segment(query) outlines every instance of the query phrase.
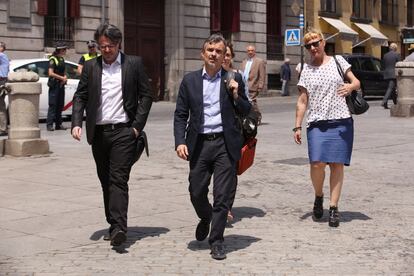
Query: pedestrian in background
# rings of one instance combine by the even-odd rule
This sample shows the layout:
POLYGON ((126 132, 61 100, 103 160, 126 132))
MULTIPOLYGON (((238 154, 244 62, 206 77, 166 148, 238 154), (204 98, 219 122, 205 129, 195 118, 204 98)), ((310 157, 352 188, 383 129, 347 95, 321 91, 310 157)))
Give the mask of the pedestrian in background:
POLYGON ((353 143, 353 120, 346 103, 345 96, 350 94, 354 90, 358 90, 360 86, 359 82, 350 70, 351 65, 347 63, 343 57, 337 56, 340 67, 349 83, 345 83, 340 75, 334 58, 325 53, 324 48, 326 43, 321 32, 316 30, 311 30, 304 35, 304 44, 311 57, 310 63, 304 65, 298 85, 299 95, 297 102, 295 126, 293 130, 295 143, 301 144, 302 130, 302 121, 306 111, 307 115, 307 136, 311 178, 315 193, 315 198, 313 210, 313 214, 316 219, 320 219, 323 215, 323 186, 325 178, 325 169, 328 164, 330 171, 330 193, 329 216, 329 227, 339 227, 339 221, 338 205, 344 178, 344 165, 349 166, 351 158, 353 143))
POLYGON ((243 115, 247 115, 251 107, 245 95, 244 84, 241 75, 237 73, 229 83, 225 83, 227 72, 222 67, 226 50, 226 42, 221 34, 212 34, 203 44, 201 55, 204 61, 203 68, 185 75, 181 83, 178 95, 174 117, 174 126, 175 148, 178 157, 189 161, 190 170, 189 177, 189 191, 192 204, 200 220, 197 226, 195 235, 198 242, 206 239, 208 235, 212 258, 219 260, 226 259, 226 252, 223 244, 225 227, 229 208, 228 204, 230 191, 234 185, 234 179, 237 163, 240 158, 242 143, 241 131, 234 117, 235 111, 243 115), (213 207, 208 201, 208 188, 213 174, 213 207))
POLYGON ((122 33, 116 26, 109 24, 102 24, 95 32, 94 37, 98 44, 102 55, 85 63, 77 90, 74 94, 72 116, 72 137, 77 140, 81 140, 83 115, 86 109, 86 131, 88 143, 92 145, 92 151, 96 165, 99 179, 102 187, 106 220, 110 225, 108 233, 103 239, 111 241, 111 245, 118 246, 125 242, 127 237, 127 214, 129 198, 128 189, 128 182, 131 168, 134 163, 137 146, 137 137, 144 127, 153 101, 148 78, 144 71, 144 66, 140 57, 126 55, 121 52, 122 33))
POLYGON ((246 49, 247 54, 247 58, 242 62, 242 66, 243 76, 247 84, 249 93, 249 97, 252 102, 253 109, 257 112, 258 116, 258 123, 261 124, 262 116, 259 109, 257 102, 257 98, 260 93, 264 89, 266 73, 266 66, 264 60, 256 56, 255 46, 249 44, 246 49))
POLYGON ((397 50, 397 44, 393 43, 391 43, 389 47, 389 52, 386 53, 383 58, 384 70, 384 79, 389 81, 388 82, 388 86, 385 94, 383 98, 382 105, 385 109, 389 109, 388 105, 388 101, 390 98, 392 99, 394 104, 398 103, 397 102, 396 85, 395 64, 400 60, 400 55, 396 52, 397 50))
MULTIPOLYGON (((235 55, 232 43, 231 42, 227 42, 226 51, 224 58, 223 65, 222 64, 223 69, 227 71, 227 72, 232 71, 236 73, 242 74, 244 73, 240 70, 236 69, 233 67, 233 59, 235 55)), ((232 209, 234 202, 237 189, 238 182, 238 178, 236 173, 235 175, 235 180, 229 195, 229 201, 228 205, 229 209, 227 217, 227 222, 231 222, 234 218, 234 214, 232 213, 232 209)), ((245 87, 245 93, 250 103, 250 101, 248 93, 248 89, 245 82, 243 80, 245 87)))
MULTIPOLYGON (((0 42, 0 86, 5 84, 7 81, 9 70, 9 61, 8 57, 4 52, 6 49, 6 45, 4 42, 0 42)), ((6 94, 2 93, 1 95, 0 93, 0 136, 6 136, 7 134, 7 112, 5 102, 5 98, 6 94)))
POLYGON ((77 71, 80 76, 81 73, 85 62, 94 58, 98 57, 99 55, 97 52, 97 44, 95 40, 89 40, 88 42, 87 40, 88 53, 84 54, 80 59, 78 63, 78 66, 77 71))
POLYGON ((46 123, 48 131, 61 130, 66 130, 67 128, 63 126, 62 121, 62 111, 64 106, 65 92, 65 86, 67 82, 66 70, 65 65, 65 61, 64 57, 66 53, 67 47, 64 42, 60 41, 56 43, 56 49, 52 54, 49 59, 49 66, 48 73, 49 77, 48 84, 49 88, 48 99, 49 106, 48 107, 48 111, 46 123), (52 125, 55 124, 55 127, 52 125))
POLYGON ((281 68, 280 74, 282 83, 281 96, 289 96, 289 82, 291 79, 290 58, 286 58, 281 68))
POLYGON ((414 44, 410 44, 409 49, 408 47, 409 55, 402 61, 407 62, 414 62, 414 44))

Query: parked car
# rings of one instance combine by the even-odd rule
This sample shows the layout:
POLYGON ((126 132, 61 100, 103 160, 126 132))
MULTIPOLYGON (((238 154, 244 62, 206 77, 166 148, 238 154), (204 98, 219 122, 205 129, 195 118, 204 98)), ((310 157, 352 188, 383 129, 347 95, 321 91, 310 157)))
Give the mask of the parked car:
MULTIPOLYGON (((39 75, 39 81, 42 86, 42 92, 40 96, 39 105, 39 119, 46 119, 47 115, 48 107, 48 93, 49 87, 47 86, 48 78, 48 72, 49 60, 44 58, 38 59, 16 59, 10 61, 10 71, 16 71, 20 69, 26 69, 29 71, 33 71, 39 75)), ((69 61, 65 61, 66 67, 66 74, 68 78, 67 84, 65 87, 65 100, 64 107, 62 112, 62 116, 70 116, 72 112, 72 102, 73 96, 77 88, 80 76, 77 73, 77 64, 69 61)))
POLYGON ((388 83, 385 79, 384 81, 383 73, 384 69, 380 59, 374 57, 366 54, 346 54, 342 55, 351 65, 351 69, 354 75, 360 80, 361 86, 362 96, 384 96, 387 89, 388 83))

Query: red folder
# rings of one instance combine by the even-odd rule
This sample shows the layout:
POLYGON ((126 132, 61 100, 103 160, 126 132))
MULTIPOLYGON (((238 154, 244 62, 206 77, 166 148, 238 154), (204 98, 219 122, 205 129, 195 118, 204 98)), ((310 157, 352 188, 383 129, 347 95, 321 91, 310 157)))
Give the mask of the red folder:
POLYGON ((247 140, 241 150, 241 157, 238 163, 238 168, 237 175, 240 175, 250 167, 251 167, 254 161, 255 152, 256 148, 257 140, 256 138, 252 138, 248 140, 247 140))

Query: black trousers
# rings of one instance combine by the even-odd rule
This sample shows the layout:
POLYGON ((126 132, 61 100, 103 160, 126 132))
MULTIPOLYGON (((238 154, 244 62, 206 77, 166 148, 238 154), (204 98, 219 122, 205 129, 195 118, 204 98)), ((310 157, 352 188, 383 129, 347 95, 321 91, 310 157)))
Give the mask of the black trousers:
POLYGON ((131 168, 134 162, 133 159, 136 149, 136 141, 134 130, 130 127, 126 126, 115 129, 106 130, 101 127, 97 126, 95 132, 95 136, 92 145, 92 150, 97 169, 97 173, 102 186, 104 203, 106 220, 110 225, 110 231, 119 228, 127 233, 127 216, 129 196, 128 193, 128 182, 131 168))
POLYGON ((211 219, 211 229, 209 237, 209 243, 222 242, 229 208, 229 195, 234 183, 234 178, 236 171, 236 163, 232 160, 227 152, 223 136, 211 141, 205 140, 200 136, 193 157, 190 161, 189 185, 189 189, 191 201, 197 214, 200 219, 211 219), (212 175, 213 177, 213 205, 212 207, 208 199, 209 186, 212 175))
POLYGON ((62 111, 64 106, 65 92, 65 88, 64 86, 60 86, 60 84, 57 84, 52 87, 49 88, 48 101, 48 111, 46 123, 48 126, 52 126, 55 121, 55 126, 58 126, 62 125, 62 111))

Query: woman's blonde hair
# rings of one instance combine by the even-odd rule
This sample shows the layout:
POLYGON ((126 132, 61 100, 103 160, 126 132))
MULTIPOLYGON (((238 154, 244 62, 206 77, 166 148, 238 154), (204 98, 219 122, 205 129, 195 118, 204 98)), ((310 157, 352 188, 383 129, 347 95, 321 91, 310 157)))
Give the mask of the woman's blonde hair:
POLYGON ((306 34, 304 36, 303 41, 304 39, 304 44, 306 44, 310 41, 317 38, 324 40, 324 37, 321 31, 318 30, 313 28, 308 28, 306 34))

